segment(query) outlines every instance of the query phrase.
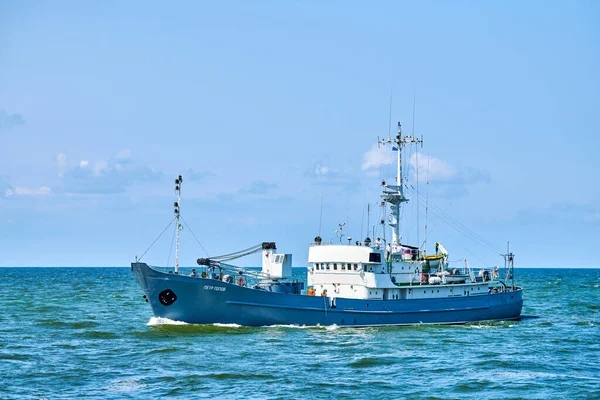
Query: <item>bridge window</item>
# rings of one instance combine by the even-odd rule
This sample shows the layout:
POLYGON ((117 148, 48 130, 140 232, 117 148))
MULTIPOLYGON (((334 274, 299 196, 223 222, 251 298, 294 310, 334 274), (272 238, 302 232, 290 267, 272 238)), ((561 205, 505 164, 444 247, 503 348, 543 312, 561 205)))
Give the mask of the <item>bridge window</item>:
POLYGON ((346 269, 346 264, 342 263, 341 265, 341 269, 344 270, 346 269))
POLYGON ((379 253, 370 253, 369 256, 369 262, 381 263, 381 254, 379 253))
POLYGON ((333 265, 333 269, 336 270, 337 270, 337 263, 334 263, 333 265))
POLYGON ((326 265, 326 270, 330 270, 330 265, 328 262, 326 265))

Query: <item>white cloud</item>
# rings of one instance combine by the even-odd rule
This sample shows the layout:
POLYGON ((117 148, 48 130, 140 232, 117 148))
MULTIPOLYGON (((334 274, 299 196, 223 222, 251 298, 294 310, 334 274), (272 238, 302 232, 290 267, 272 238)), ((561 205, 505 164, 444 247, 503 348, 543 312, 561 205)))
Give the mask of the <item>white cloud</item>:
POLYGON ((380 148, 377 144, 374 144, 372 148, 363 155, 363 159, 362 170, 365 171, 374 170, 372 169, 378 168, 383 165, 390 165, 395 162, 396 158, 392 156, 389 147, 384 147, 380 148))
POLYGON ((428 176, 430 183, 445 184, 448 191, 450 186, 455 187, 451 192, 466 194, 467 190, 466 185, 477 183, 487 183, 491 181, 491 177, 489 172, 474 167, 466 166, 460 164, 452 164, 437 158, 421 154, 417 152, 410 156, 409 163, 411 181, 416 181, 416 169, 419 168, 419 181, 425 182, 428 176))
POLYGON ((106 161, 100 161, 96 162, 93 168, 93 172, 94 176, 98 176, 102 174, 103 171, 107 171, 109 169, 108 162, 106 161))
POLYGON ((47 195, 51 194, 51 189, 43 186, 37 189, 31 189, 20 187, 14 189, 6 189, 5 194, 6 198, 15 195, 16 196, 34 196, 47 195))
POLYGON ((319 176, 323 176, 326 175, 330 172, 330 168, 326 166, 324 166, 317 164, 315 167, 315 175, 319 176))
POLYGON ((128 187, 136 183, 157 181, 161 178, 162 174, 149 166, 138 163, 131 159, 131 153, 127 150, 123 150, 114 156, 106 160, 95 161, 84 159, 76 163, 69 163, 66 154, 60 153, 57 157, 59 175, 62 179, 62 187, 58 188, 58 192, 71 193, 104 194, 124 192, 128 187))
POLYGON ((67 163, 67 156, 63 153, 61 153, 57 155, 57 161, 58 173, 59 177, 63 177, 65 173, 66 173, 68 168, 67 163))
POLYGON ((327 165, 327 161, 320 160, 316 162, 304 172, 304 176, 310 179, 311 184, 344 187, 348 189, 355 189, 359 184, 359 182, 354 171, 346 169, 338 169, 327 165))
POLYGON ((428 174, 430 181, 437 181, 448 182, 460 178, 459 170, 446 162, 431 156, 426 156, 415 151, 411 156, 409 160, 409 164, 412 168, 413 172, 418 168, 421 172, 420 179, 426 179, 428 174))

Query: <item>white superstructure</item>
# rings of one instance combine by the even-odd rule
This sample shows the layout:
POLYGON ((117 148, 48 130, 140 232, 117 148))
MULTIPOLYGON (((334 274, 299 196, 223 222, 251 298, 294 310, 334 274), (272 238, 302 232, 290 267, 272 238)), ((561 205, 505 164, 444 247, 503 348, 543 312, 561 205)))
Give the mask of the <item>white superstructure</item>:
POLYGON ((408 201, 404 194, 404 184, 402 177, 402 150, 409 144, 422 145, 422 139, 418 139, 413 136, 403 136, 399 122, 396 138, 378 141, 379 146, 391 146, 397 153, 397 174, 395 186, 382 182, 382 207, 390 206, 389 225, 392 231, 392 242, 388 245, 378 239, 374 244, 368 236, 363 243, 347 244, 324 244, 319 236, 309 249, 308 285, 313 287, 312 294, 333 298, 380 299, 413 299, 479 295, 488 294, 489 283, 482 278, 476 279, 470 270, 448 269, 447 252, 440 244, 436 244, 436 255, 427 256, 417 247, 401 244, 400 223, 400 210, 401 204, 408 201))

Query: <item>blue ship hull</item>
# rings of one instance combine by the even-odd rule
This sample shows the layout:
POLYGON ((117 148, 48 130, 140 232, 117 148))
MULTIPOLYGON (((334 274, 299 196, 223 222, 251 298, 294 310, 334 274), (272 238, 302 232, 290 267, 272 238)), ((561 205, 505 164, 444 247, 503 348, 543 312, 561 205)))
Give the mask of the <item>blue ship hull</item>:
POLYGON ((245 326, 292 325, 307 326, 327 326, 331 325, 360 327, 365 326, 428 324, 457 324, 480 321, 518 319, 522 313, 523 291, 519 288, 513 291, 489 294, 431 299, 391 300, 366 300, 337 298, 332 306, 331 298, 271 292, 244 287, 216 280, 165 273, 153 269, 144 263, 131 263, 132 271, 152 308, 155 316, 195 324, 237 324, 245 326))

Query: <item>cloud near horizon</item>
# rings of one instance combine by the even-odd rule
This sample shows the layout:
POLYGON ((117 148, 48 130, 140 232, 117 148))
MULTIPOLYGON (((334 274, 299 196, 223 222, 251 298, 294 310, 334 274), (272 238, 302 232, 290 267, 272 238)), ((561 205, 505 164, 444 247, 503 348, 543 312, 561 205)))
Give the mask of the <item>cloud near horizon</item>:
POLYGON ((5 190, 5 197, 16 196, 43 196, 52 194, 51 188, 43 186, 37 189, 31 189, 22 187, 18 187, 13 189, 10 188, 5 190))
POLYGON ((325 162, 321 161, 312 163, 314 164, 304 172, 304 176, 310 179, 311 183, 317 185, 326 186, 324 185, 341 187, 345 189, 355 189, 361 184, 355 174, 351 171, 337 169, 330 166, 325 162))
POLYGON ((100 160, 93 162, 89 160, 81 160, 75 163, 69 163, 66 154, 60 153, 57 157, 58 176, 62 178, 63 184, 62 191, 67 193, 90 194, 113 194, 125 192, 127 188, 137 183, 157 181, 162 177, 162 173, 146 165, 138 164, 132 159, 130 150, 123 150, 108 160, 100 160))
POLYGON ((50 195, 52 192, 51 188, 44 186, 42 186, 36 189, 32 189, 25 187, 13 187, 9 182, 8 177, 4 176, 0 176, 0 193, 3 193, 4 197, 21 196, 43 196, 50 195))

